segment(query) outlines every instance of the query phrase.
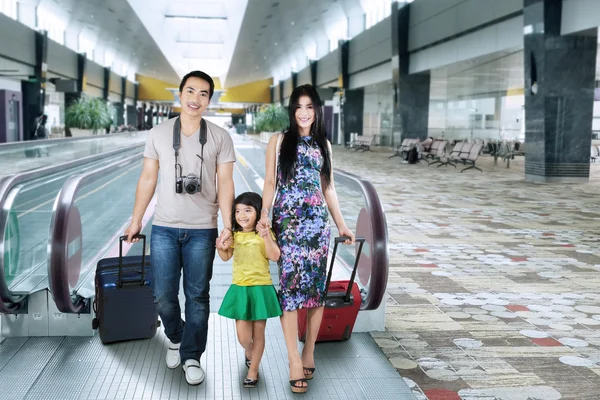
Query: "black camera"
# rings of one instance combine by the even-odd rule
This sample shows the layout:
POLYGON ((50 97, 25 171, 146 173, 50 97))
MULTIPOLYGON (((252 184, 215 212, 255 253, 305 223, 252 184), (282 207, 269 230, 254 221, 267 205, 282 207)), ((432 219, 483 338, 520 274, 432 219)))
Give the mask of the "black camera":
POLYGON ((182 193, 185 188, 185 192, 189 194, 193 194, 197 193, 201 191, 201 182, 199 178, 195 175, 191 173, 184 177, 178 177, 176 181, 176 193, 182 193))

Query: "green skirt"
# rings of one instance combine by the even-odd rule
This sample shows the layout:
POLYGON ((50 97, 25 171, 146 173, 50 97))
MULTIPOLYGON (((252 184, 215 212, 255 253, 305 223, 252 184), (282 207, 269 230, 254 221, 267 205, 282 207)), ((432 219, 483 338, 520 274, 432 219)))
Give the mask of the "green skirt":
POLYGON ((281 316, 282 312, 275 288, 271 285, 251 286, 240 286, 232 284, 225 295, 221 306, 218 312, 219 315, 236 320, 244 320, 248 321, 263 320, 270 318, 281 316))

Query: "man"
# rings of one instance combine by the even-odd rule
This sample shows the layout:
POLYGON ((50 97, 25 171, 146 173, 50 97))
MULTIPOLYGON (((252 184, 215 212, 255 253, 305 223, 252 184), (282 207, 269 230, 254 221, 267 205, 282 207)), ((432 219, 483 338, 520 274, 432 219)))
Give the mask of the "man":
POLYGON ((173 369, 182 364, 189 385, 198 385, 204 381, 205 374, 200 364, 200 359, 206 347, 209 315, 209 284, 212 272, 216 240, 224 242, 231 236, 231 213, 234 196, 233 167, 235 160, 233 141, 225 130, 203 119, 202 114, 207 108, 214 91, 214 83, 210 76, 200 71, 189 72, 182 80, 179 89, 181 108, 180 117, 169 120, 153 128, 148 134, 144 155, 143 169, 137 186, 136 197, 131 224, 125 233, 129 242, 140 240, 131 238, 142 230, 142 218, 158 184, 156 205, 150 243, 151 253, 152 287, 157 308, 170 342, 166 357, 167 367, 173 369), (182 269, 185 298, 185 322, 181 317, 181 312, 178 295, 182 269), (180 122, 180 150, 174 151, 174 128, 176 122, 180 122), (218 207, 225 227, 217 240, 217 220, 218 207), (205 124, 206 142, 202 147, 201 127, 205 124), (199 189, 194 191, 194 181, 199 189))

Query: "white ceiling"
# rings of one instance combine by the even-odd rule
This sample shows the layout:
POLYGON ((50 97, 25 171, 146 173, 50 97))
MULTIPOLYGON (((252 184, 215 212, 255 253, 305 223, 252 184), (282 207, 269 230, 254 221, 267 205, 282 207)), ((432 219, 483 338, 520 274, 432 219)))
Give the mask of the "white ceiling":
POLYGON ((319 59, 329 51, 328 39, 335 35, 332 31, 346 31, 349 20, 360 25, 364 19, 365 10, 389 10, 391 0, 18 0, 36 2, 65 22, 71 41, 82 33, 93 42, 95 61, 105 65, 104 51, 114 54, 113 70, 122 75, 125 64, 140 74, 172 82, 178 82, 181 76, 193 69, 199 69, 221 79, 226 88, 257 80, 273 77, 288 78, 292 70, 299 70, 308 64, 308 54, 319 59))
POLYGON ((241 31, 225 82, 228 87, 234 86, 279 75, 280 71, 289 70, 295 62, 298 70, 307 64, 307 48, 315 45, 316 41, 327 41, 332 27, 352 16, 363 16, 363 6, 371 0, 249 0, 241 31))
POLYGON ((248 0, 127 0, 153 39, 169 61, 180 78, 189 71, 199 69, 214 77, 222 77, 229 66, 248 0))
MULTIPOLYGON (((121 0, 38 0, 38 6, 51 10, 58 17, 66 22, 67 36, 79 37, 82 32, 95 43, 94 51, 101 55, 106 50, 115 54, 115 62, 114 67, 124 63, 134 70, 141 74, 175 82, 179 82, 179 76, 171 64, 157 45, 127 1, 121 0)), ((123 73, 115 68, 116 73, 123 73)), ((103 65, 103 60, 99 63, 103 65)))

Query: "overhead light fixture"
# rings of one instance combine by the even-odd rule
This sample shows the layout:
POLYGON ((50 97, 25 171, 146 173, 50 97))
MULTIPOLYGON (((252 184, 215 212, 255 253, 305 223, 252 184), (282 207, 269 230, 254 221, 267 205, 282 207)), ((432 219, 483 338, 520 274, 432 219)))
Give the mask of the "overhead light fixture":
POLYGON ((196 16, 180 15, 176 15, 168 14, 164 17, 170 19, 185 19, 206 20, 226 20, 229 19, 225 16, 196 16))
POLYGON ((175 42, 185 44, 218 44, 220 45, 225 43, 222 41, 212 41, 194 40, 178 40, 175 42))

